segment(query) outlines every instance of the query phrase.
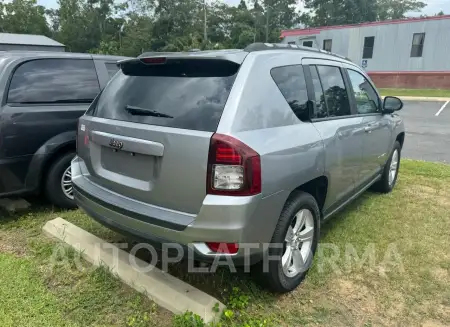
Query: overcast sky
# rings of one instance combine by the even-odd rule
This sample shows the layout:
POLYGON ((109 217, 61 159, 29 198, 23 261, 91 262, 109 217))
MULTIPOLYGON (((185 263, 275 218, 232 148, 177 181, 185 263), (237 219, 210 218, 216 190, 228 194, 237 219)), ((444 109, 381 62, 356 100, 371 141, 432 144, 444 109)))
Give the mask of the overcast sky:
MULTIPOLYGON (((446 14, 450 14, 450 0, 422 0, 429 5, 423 9, 422 13, 429 15, 434 15, 442 10, 446 14)), ((57 6, 57 0, 38 0, 38 3, 43 5, 47 7, 54 8, 57 6)), ((241 0, 222 0, 225 2, 230 4, 237 5, 241 0)), ((421 15, 419 13, 412 13, 411 16, 421 15)))

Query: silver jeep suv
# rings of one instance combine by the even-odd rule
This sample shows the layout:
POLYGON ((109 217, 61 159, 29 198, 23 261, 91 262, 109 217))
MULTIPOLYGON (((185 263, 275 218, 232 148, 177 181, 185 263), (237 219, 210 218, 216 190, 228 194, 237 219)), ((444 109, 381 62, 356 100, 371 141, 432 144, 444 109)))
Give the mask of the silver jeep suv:
POLYGON ((405 135, 403 122, 395 112, 404 106, 399 99, 391 97, 382 100, 366 73, 347 59, 326 52, 297 46, 259 43, 240 50, 206 51, 183 53, 146 53, 138 58, 119 62, 120 70, 79 121, 77 142, 78 156, 72 161, 72 175, 76 203, 91 216, 111 228, 136 237, 158 243, 173 242, 194 249, 197 260, 211 261, 218 257, 253 263, 269 260, 262 273, 264 284, 274 291, 286 292, 298 287, 310 266, 318 243, 320 224, 370 187, 382 192, 390 192, 396 183, 401 151, 405 135))

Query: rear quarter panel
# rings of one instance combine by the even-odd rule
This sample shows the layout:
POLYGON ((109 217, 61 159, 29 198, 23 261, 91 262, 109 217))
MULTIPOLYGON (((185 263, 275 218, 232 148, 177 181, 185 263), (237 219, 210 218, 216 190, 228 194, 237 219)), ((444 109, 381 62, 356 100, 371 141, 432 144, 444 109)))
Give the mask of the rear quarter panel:
POLYGON ((241 68, 232 90, 217 131, 219 133, 231 135, 245 143, 259 153, 261 157, 262 173, 262 206, 268 209, 255 222, 262 239, 270 239, 284 205, 290 194, 299 186, 311 180, 324 174, 324 146, 319 133, 312 123, 300 121, 295 115, 275 83, 270 73, 272 68, 293 65, 300 65, 303 57, 294 50, 292 54, 273 50, 264 54, 252 53, 248 55, 241 68))

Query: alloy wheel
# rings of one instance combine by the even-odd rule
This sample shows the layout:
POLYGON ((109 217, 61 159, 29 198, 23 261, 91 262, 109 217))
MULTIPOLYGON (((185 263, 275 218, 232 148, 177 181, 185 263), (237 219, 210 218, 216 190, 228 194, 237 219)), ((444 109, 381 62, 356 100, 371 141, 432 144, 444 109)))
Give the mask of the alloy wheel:
POLYGON ((284 251, 281 262, 283 271, 286 276, 290 278, 294 277, 301 273, 305 272, 308 268, 307 265, 312 254, 312 248, 314 233, 314 218, 312 212, 307 209, 301 209, 295 216, 286 234, 284 251))
POLYGON ((75 199, 74 198, 73 191, 72 178, 71 171, 71 167, 69 166, 64 172, 61 179, 61 187, 63 192, 65 196, 71 200, 75 199))
POLYGON ((393 154, 389 170, 389 186, 392 186, 395 180, 397 174, 399 157, 399 153, 397 149, 396 149, 393 154))

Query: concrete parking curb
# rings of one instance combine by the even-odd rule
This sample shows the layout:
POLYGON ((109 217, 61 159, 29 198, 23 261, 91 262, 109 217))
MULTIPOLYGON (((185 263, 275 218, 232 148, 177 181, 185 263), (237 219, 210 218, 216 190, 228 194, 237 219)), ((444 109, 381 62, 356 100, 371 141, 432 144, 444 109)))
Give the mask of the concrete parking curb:
MULTIPOLYGON (((407 101, 428 101, 445 102, 450 101, 450 98, 442 97, 421 97, 403 96, 396 96, 402 100, 407 101)), ((396 95, 392 95, 394 96, 396 95)), ((384 99, 384 96, 383 97, 384 99)))
POLYGON ((58 239, 66 243, 81 253, 84 259, 96 266, 106 266, 121 280, 139 292, 146 294, 150 299, 162 307, 176 314, 180 314, 189 311, 193 312, 203 318, 206 324, 219 318, 225 306, 213 297, 182 281, 154 267, 150 272, 143 272, 142 269, 135 269, 130 263, 130 259, 140 267, 148 267, 147 263, 114 246, 61 218, 57 218, 46 223, 42 231, 48 236, 58 239), (218 304, 220 312, 216 312, 212 309, 218 304))

